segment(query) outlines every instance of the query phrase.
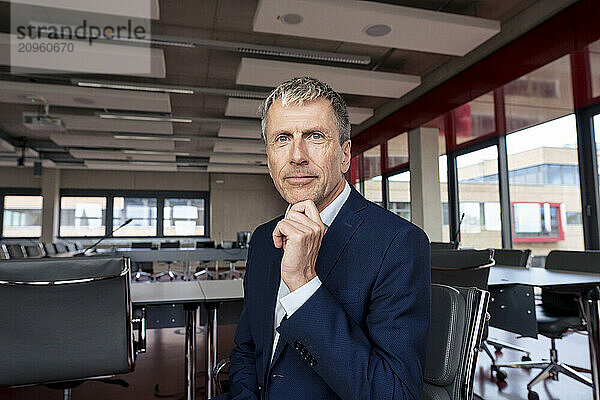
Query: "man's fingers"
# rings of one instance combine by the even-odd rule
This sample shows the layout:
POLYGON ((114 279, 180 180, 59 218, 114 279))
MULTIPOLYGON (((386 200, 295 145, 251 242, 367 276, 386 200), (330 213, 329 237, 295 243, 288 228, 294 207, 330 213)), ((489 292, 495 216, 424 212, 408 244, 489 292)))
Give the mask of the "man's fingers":
POLYGON ((298 212, 303 213, 309 217, 312 220, 316 222, 320 225, 323 224, 318 210, 315 204, 312 200, 306 200, 297 203, 293 205, 290 209, 298 212))
POLYGON ((281 248, 287 238, 293 235, 298 235, 303 232, 300 227, 288 220, 283 219, 278 223, 273 232, 273 239, 275 247, 281 248))
POLYGON ((287 214, 285 219, 293 221, 298 223, 314 231, 318 231, 321 230, 321 224, 314 221, 308 217, 303 213, 290 209, 287 214))

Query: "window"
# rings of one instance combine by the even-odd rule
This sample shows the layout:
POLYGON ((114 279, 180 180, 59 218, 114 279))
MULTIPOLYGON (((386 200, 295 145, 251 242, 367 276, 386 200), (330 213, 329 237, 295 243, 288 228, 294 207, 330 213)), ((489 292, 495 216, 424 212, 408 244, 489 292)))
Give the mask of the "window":
POLYGON ((106 207, 106 197, 86 197, 62 196, 60 203, 60 228, 59 230, 60 236, 67 237, 104 236, 106 231, 105 221, 106 207))
POLYGON ((42 196, 24 195, 6 195, 4 198, 4 203, 2 235, 5 237, 41 237, 42 210, 43 200, 42 196))
POLYGON ((164 201, 164 209, 163 224, 164 236, 201 236, 205 235, 204 217, 205 213, 205 203, 204 199, 166 198, 164 201))
POLYGON ((449 213, 448 200, 448 190, 447 159, 447 155, 441 155, 438 159, 439 172, 440 190, 440 196, 442 207, 442 237, 443 241, 449 241, 450 239, 449 213))
POLYGON ((564 240, 564 235, 561 216, 561 204, 541 203, 537 202, 527 203, 512 203, 513 225, 514 229, 513 236, 513 242, 551 242, 564 240))
POLYGON ((157 198, 151 198, 119 197, 114 197, 113 202, 113 229, 118 227, 129 219, 133 220, 132 222, 115 232, 113 236, 157 236, 157 230, 156 222, 157 214, 157 198))
POLYGON ((575 116, 572 114, 509 134, 506 138, 508 158, 510 199, 512 203, 512 217, 513 247, 519 249, 531 249, 534 256, 545 256, 549 251, 557 249, 572 250, 584 250, 583 229, 581 222, 581 204, 579 182, 577 140, 575 116))
POLYGON ((461 243, 462 247, 483 248, 495 248, 502 247, 499 190, 497 177, 498 171, 498 159, 497 146, 492 146, 465 154, 457 157, 459 200, 459 215, 465 214, 461 227, 461 243))
POLYGON ((393 212, 410 221, 411 220, 410 205, 410 170, 388 177, 388 209, 393 212))
POLYGON ((109 233, 109 237, 155 237, 178 236, 209 236, 208 225, 208 196, 206 192, 157 191, 123 191, 89 190, 84 191, 65 189, 61 191, 60 209, 60 227, 59 236, 64 237, 98 237, 109 233), (132 221, 121 228, 118 228, 130 219, 132 221))

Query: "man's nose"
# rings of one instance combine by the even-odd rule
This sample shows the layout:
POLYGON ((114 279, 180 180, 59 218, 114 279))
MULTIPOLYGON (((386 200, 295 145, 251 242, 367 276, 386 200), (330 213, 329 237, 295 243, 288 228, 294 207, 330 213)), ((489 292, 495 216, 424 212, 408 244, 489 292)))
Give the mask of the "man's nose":
POLYGON ((302 140, 297 141, 295 140, 293 144, 291 149, 292 153, 290 159, 290 163, 294 165, 303 165, 308 164, 308 160, 307 151, 304 141, 302 140))

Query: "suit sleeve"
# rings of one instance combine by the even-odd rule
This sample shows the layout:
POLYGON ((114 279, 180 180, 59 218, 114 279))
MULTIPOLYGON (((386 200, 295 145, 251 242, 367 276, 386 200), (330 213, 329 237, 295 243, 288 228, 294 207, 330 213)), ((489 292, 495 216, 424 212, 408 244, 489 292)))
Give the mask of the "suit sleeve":
POLYGON ((258 381, 256 371, 255 344, 250 328, 246 299, 248 295, 247 284, 249 277, 249 272, 252 268, 253 261, 253 247, 252 240, 249 247, 248 258, 244 282, 244 303, 234 339, 235 345, 230 356, 229 380, 230 384, 230 391, 226 396, 218 397, 218 400, 223 400, 227 399, 236 400, 257 400, 259 397, 258 381))
POLYGON ((318 375, 344 400, 360 399, 385 400, 419 400, 422 391, 424 367, 430 315, 430 259, 428 238, 419 228, 411 227, 398 233, 385 251, 378 274, 369 296, 366 326, 360 326, 349 317, 339 303, 323 284, 307 302, 279 327, 280 335, 300 353, 318 375))

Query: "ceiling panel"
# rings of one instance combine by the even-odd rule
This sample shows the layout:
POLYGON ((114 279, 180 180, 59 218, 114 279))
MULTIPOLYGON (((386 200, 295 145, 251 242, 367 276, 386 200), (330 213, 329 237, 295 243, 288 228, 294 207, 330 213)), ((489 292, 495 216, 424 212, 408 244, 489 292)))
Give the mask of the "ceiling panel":
POLYGON ((246 125, 236 125, 224 124, 219 128, 217 136, 222 137, 240 138, 251 139, 261 139, 261 131, 260 124, 253 128, 246 125))
POLYGON ((146 133, 147 134, 160 134, 169 135, 173 134, 173 127, 171 122, 135 121, 128 120, 108 119, 100 118, 94 115, 80 115, 58 114, 52 114, 62 119, 67 130, 86 131, 111 132, 146 133))
POLYGON ((242 58, 236 80, 237 84, 245 84, 258 86, 273 87, 286 80, 300 76, 311 76, 328 83, 333 89, 342 93, 392 98, 398 98, 420 85, 420 78, 416 76, 327 66, 246 58, 242 58))
POLYGON ((87 168, 101 170, 114 170, 137 171, 154 171, 177 172, 177 165, 175 164, 145 162, 122 162, 104 161, 86 160, 84 163, 87 168))
POLYGON ((137 18, 152 19, 158 19, 159 15, 159 7, 158 0, 129 0, 125 2, 101 1, 56 0, 11 0, 11 3, 36 6, 41 6, 45 8, 56 8, 64 10, 79 11, 88 13, 107 14, 137 18))
POLYGON ((219 139, 214 143, 213 152, 218 153, 240 153, 261 154, 265 154, 266 152, 264 143, 260 140, 253 140, 231 139, 219 139))
POLYGON ((500 22, 492 20, 420 9, 370 2, 335 0, 260 0, 254 20, 254 31, 321 39, 359 43, 371 45, 459 56, 463 56, 496 34, 500 31, 500 22), (387 33, 382 35, 383 31, 376 27, 385 27, 387 33), (374 29, 374 34, 369 36, 370 29, 374 29), (286 20, 293 21, 286 24, 286 20))
POLYGON ((209 164, 207 167, 207 172, 222 173, 241 173, 264 174, 268 174, 268 170, 267 167, 260 166, 224 164, 209 164))
POLYGON ((170 151, 175 151, 175 142, 171 141, 159 141, 135 140, 125 139, 127 140, 114 139, 112 135, 101 135, 97 134, 91 135, 80 135, 55 133, 50 135, 50 139, 57 145, 67 147, 100 148, 104 149, 109 148, 145 150, 170 151))
POLYGON ((72 149, 68 151, 72 156, 78 159, 91 160, 121 160, 125 161, 129 160, 142 161, 151 161, 174 162, 176 161, 176 154, 133 154, 122 151, 116 151, 114 150, 110 151, 94 150, 72 149))
POLYGON ((229 164, 240 164, 263 165, 267 165, 267 160, 266 155, 254 154, 242 154, 220 153, 213 153, 209 158, 210 163, 229 164))
MULTIPOLYGON (((251 99, 229 98, 225 112, 225 116, 256 118, 260 118, 258 111, 263 102, 262 100, 251 99)), ((347 107, 350 121, 351 124, 360 124, 373 115, 373 111, 372 109, 356 107, 347 107)))
POLYGON ((83 108, 129 110, 167 113, 171 112, 170 96, 165 93, 156 93, 138 92, 126 90, 111 90, 68 86, 9 81, 0 81, 0 102, 27 104, 36 104, 31 98, 41 98, 51 106, 77 107, 83 108))

